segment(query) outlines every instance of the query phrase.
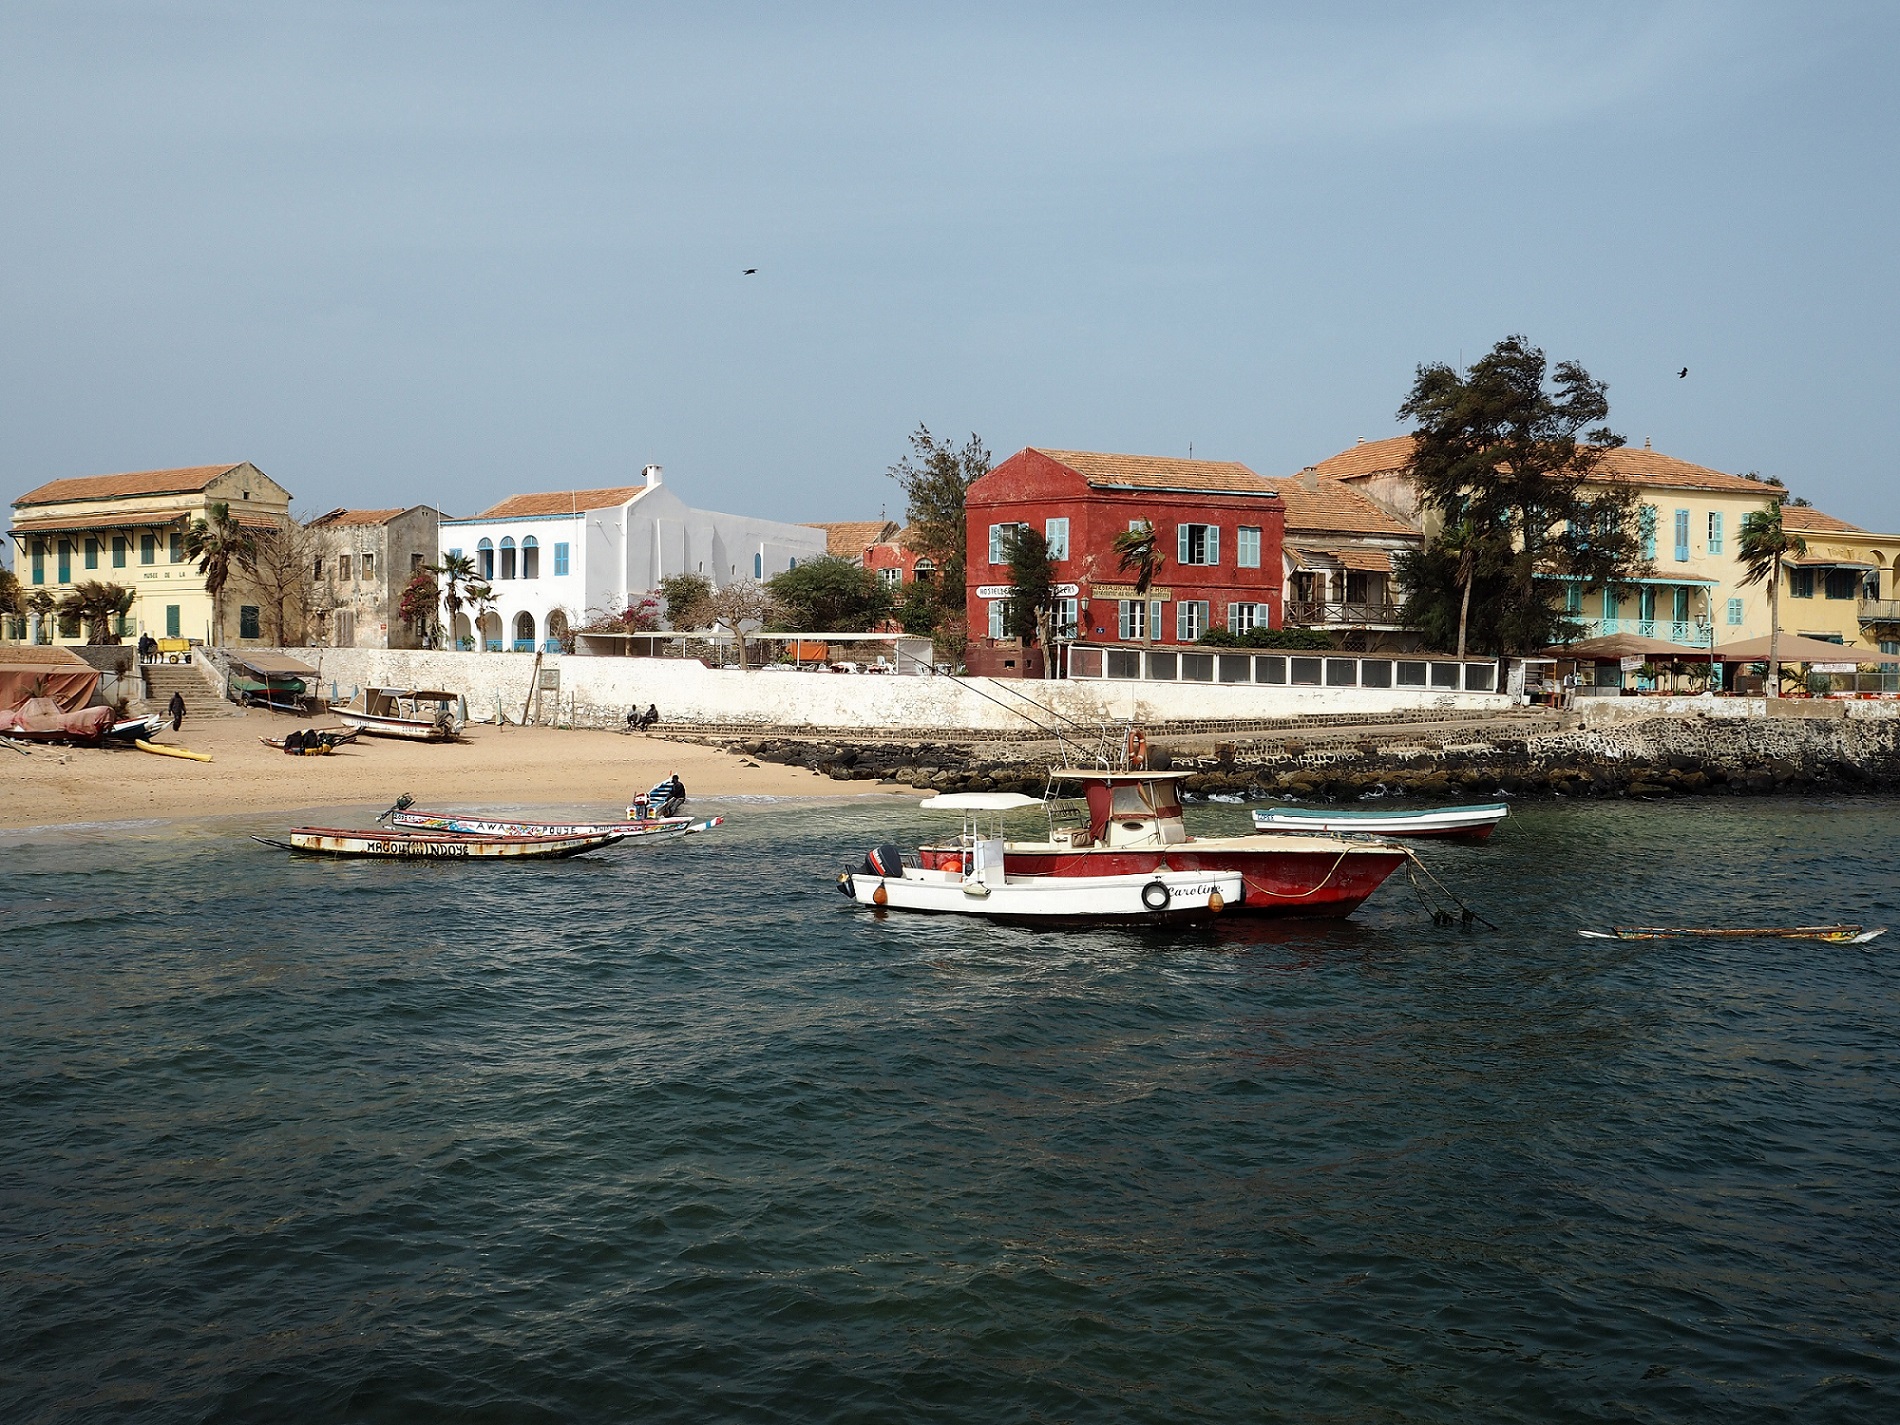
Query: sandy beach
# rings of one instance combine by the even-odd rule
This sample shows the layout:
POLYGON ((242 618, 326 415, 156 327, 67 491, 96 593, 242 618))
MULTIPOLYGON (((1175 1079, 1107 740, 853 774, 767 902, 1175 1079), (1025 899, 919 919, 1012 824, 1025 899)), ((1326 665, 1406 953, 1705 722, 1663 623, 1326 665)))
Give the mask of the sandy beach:
MULTIPOLYGON (((702 746, 670 742, 658 735, 474 725, 454 744, 424 744, 366 737, 326 757, 291 757, 259 741, 310 724, 260 710, 214 718, 188 719, 179 732, 166 731, 159 741, 213 755, 209 763, 151 754, 129 746, 100 748, 35 747, 28 756, 0 748, 0 827, 15 828, 147 818, 175 818, 336 807, 358 803, 377 812, 406 791, 425 807, 572 807, 598 813, 618 809, 669 772, 678 772, 693 798, 731 795, 820 796, 841 794, 845 787, 812 771, 773 764, 744 765, 751 759, 702 746)), ((874 790, 905 795, 905 789, 884 786, 874 790)), ((870 784, 854 784, 851 792, 874 791, 870 784)))

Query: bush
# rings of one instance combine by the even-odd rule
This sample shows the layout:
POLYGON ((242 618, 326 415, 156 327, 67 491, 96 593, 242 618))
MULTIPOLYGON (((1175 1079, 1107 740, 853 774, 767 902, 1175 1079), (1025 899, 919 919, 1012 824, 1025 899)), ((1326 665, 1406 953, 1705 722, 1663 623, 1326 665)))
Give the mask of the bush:
POLYGON ((1269 629, 1257 627, 1242 635, 1223 629, 1214 629, 1201 636, 1197 643, 1210 647, 1260 649, 1324 650, 1334 647, 1331 638, 1325 634, 1314 630, 1295 628, 1269 629))

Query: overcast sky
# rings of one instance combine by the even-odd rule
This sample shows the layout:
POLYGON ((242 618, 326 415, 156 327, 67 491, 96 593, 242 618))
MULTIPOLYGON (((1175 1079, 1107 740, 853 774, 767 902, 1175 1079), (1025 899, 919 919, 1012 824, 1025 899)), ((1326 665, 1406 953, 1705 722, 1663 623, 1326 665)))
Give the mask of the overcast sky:
POLYGON ((1420 361, 1469 361, 1511 331, 1609 381, 1613 425, 1632 441, 1725 470, 1773 473, 1826 509, 1869 527, 1900 529, 1895 463, 1900 7, 1872 4, 997 5, 265 4, 0 4, 1 488, 10 496, 53 477, 250 458, 307 509, 434 502, 465 515, 511 492, 618 484, 655 461, 690 503, 802 521, 903 514, 886 472, 914 426, 981 435, 998 458, 1029 444, 1232 459, 1278 475, 1399 428, 1393 416, 1420 361))

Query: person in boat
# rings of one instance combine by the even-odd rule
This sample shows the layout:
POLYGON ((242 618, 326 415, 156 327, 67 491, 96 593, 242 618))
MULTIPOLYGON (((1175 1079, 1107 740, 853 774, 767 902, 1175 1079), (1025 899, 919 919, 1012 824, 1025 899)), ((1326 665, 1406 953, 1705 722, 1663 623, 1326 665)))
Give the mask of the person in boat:
POLYGON ((186 706, 181 692, 174 691, 168 703, 167 714, 171 721, 173 730, 177 731, 181 728, 186 712, 186 706))
POLYGON ((676 772, 658 784, 646 795, 649 815, 661 818, 677 816, 686 799, 686 788, 676 772))

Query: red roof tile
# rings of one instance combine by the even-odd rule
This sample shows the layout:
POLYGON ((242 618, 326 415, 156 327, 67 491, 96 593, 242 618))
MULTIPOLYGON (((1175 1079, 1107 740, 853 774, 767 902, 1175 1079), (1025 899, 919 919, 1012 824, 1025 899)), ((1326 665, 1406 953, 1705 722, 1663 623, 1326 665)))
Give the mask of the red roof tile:
POLYGON ((1275 491, 1265 479, 1239 462, 1221 462, 1031 447, 1040 454, 1080 474, 1093 487, 1201 491, 1269 495, 1275 491))
MULTIPOLYGON (((1599 468, 1607 476, 1676 488, 1694 488, 1739 493, 1775 490, 1764 483, 1693 464, 1648 448, 1621 447, 1605 452, 1599 468)), ((1408 435, 1370 442, 1364 442, 1317 463, 1313 468, 1321 475, 1344 479, 1403 470, 1411 458, 1414 438, 1408 435)))
POLYGON ((408 508, 365 510, 337 509, 309 521, 310 527, 381 525, 408 512, 408 508))
POLYGON ((1866 532, 1861 528, 1811 507, 1783 504, 1782 511, 1783 529, 1804 533, 1861 533, 1866 532))
POLYGON ((828 555, 853 560, 861 559, 867 547, 887 541, 896 534, 898 527, 895 521, 808 522, 805 527, 823 530, 826 534, 828 555))
POLYGON ((586 490, 550 492, 512 496, 476 515, 474 519, 495 519, 539 515, 559 515, 623 505, 648 488, 643 485, 586 490))
POLYGON ((1319 478, 1314 489, 1308 489, 1297 476, 1267 482, 1279 494, 1285 509, 1285 527, 1288 537, 1300 534, 1335 533, 1419 538, 1420 532, 1337 479, 1319 478))
POLYGON ((200 492, 218 477, 235 469, 244 462, 227 464, 60 479, 47 483, 15 499, 14 506, 146 495, 200 492))

